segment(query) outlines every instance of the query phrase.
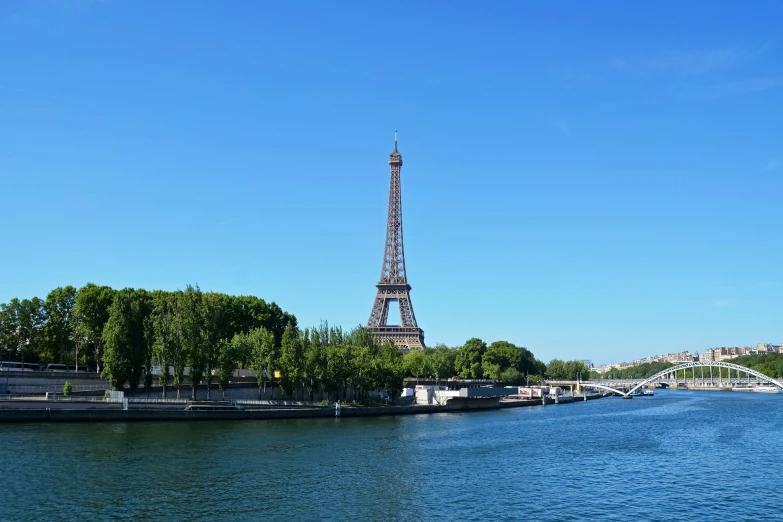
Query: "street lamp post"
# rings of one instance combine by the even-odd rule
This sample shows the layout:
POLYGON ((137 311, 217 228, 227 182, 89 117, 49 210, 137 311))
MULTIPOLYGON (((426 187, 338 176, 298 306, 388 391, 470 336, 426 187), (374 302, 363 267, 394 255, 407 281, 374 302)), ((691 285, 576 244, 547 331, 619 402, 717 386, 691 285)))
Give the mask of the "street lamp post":
POLYGON ((6 383, 5 392, 7 396, 9 392, 9 378, 10 368, 10 364, 7 365, 9 366, 5 368, 6 372, 6 383))

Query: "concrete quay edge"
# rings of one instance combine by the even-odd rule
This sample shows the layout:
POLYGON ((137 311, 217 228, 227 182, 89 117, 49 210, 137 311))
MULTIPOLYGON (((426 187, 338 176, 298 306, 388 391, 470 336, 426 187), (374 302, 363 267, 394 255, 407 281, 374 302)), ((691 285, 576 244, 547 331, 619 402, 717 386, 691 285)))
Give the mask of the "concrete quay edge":
MULTIPOLYGON (((16 408, 0 409, 0 423, 29 422, 138 422, 161 421, 273 420, 279 419, 322 418, 335 417, 335 410, 331 408, 300 408, 274 408, 206 411, 202 410, 166 409, 134 409, 124 410, 112 408, 78 409, 36 408, 16 408)), ((422 405, 359 407, 341 407, 341 418, 468 412, 540 405, 541 400, 523 400, 512 403, 500 402, 496 398, 459 401, 446 405, 422 405)))

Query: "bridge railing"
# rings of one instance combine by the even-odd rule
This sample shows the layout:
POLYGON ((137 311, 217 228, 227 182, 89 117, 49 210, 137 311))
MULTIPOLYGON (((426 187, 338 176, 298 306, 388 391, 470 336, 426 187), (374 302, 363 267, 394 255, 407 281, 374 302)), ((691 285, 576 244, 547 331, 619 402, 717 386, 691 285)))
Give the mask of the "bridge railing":
MULTIPOLYGON (((783 383, 752 369, 732 363, 721 361, 693 361, 679 364, 661 371, 645 379, 637 379, 615 380, 611 383, 603 384, 604 380, 600 381, 583 381, 580 386, 594 386, 606 389, 610 389, 617 393, 624 395, 630 395, 643 386, 653 382, 687 382, 684 376, 682 380, 667 377, 671 374, 675 374, 681 370, 707 367, 733 370, 746 374, 748 377, 744 379, 740 378, 735 379, 730 376, 725 379, 720 375, 717 381, 731 384, 746 383, 750 381, 750 376, 756 377, 757 382, 765 382, 783 389, 783 383), (623 392, 608 385, 611 384, 617 386, 625 384, 634 386, 627 392, 623 392)), ((704 379, 695 377, 695 371, 693 377, 688 381, 697 382, 704 379)), ((712 382, 716 381, 713 376, 712 382)))

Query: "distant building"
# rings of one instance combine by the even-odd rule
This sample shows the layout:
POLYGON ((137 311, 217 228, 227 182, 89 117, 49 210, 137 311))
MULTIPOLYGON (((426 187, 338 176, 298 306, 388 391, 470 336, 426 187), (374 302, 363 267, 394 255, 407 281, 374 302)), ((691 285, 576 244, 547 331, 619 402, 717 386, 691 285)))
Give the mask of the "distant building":
POLYGON ((694 357, 690 353, 689 351, 685 351, 666 355, 664 358, 664 362, 670 362, 674 363, 679 362, 689 362, 694 361, 694 357))
POLYGON ((715 356, 714 360, 719 361, 727 360, 735 358, 739 356, 747 355, 754 351, 746 347, 723 347, 714 349, 715 356))

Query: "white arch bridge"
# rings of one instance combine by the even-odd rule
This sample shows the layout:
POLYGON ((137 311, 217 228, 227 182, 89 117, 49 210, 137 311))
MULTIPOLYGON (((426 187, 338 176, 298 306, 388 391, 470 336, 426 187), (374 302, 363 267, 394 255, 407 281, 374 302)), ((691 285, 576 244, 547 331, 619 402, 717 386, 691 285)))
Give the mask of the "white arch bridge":
MULTIPOLYGON (((740 365, 721 361, 693 361, 691 362, 684 362, 668 368, 645 379, 630 379, 621 382, 635 385, 626 392, 619 390, 608 385, 599 383, 582 381, 577 386, 601 389, 625 396, 633 395, 636 391, 646 385, 663 379, 672 375, 676 376, 678 372, 682 370, 684 379, 686 369, 705 368, 710 367, 710 379, 713 380, 711 368, 728 369, 729 378, 728 383, 732 382, 731 378, 732 370, 737 371, 737 378, 735 382, 740 382, 740 374, 746 374, 749 382, 750 376, 754 376, 759 381, 771 384, 783 390, 783 383, 754 370, 740 365)), ((694 370, 693 375, 694 382, 697 381, 694 370)), ((723 381, 722 372, 719 377, 720 381, 723 381)))

